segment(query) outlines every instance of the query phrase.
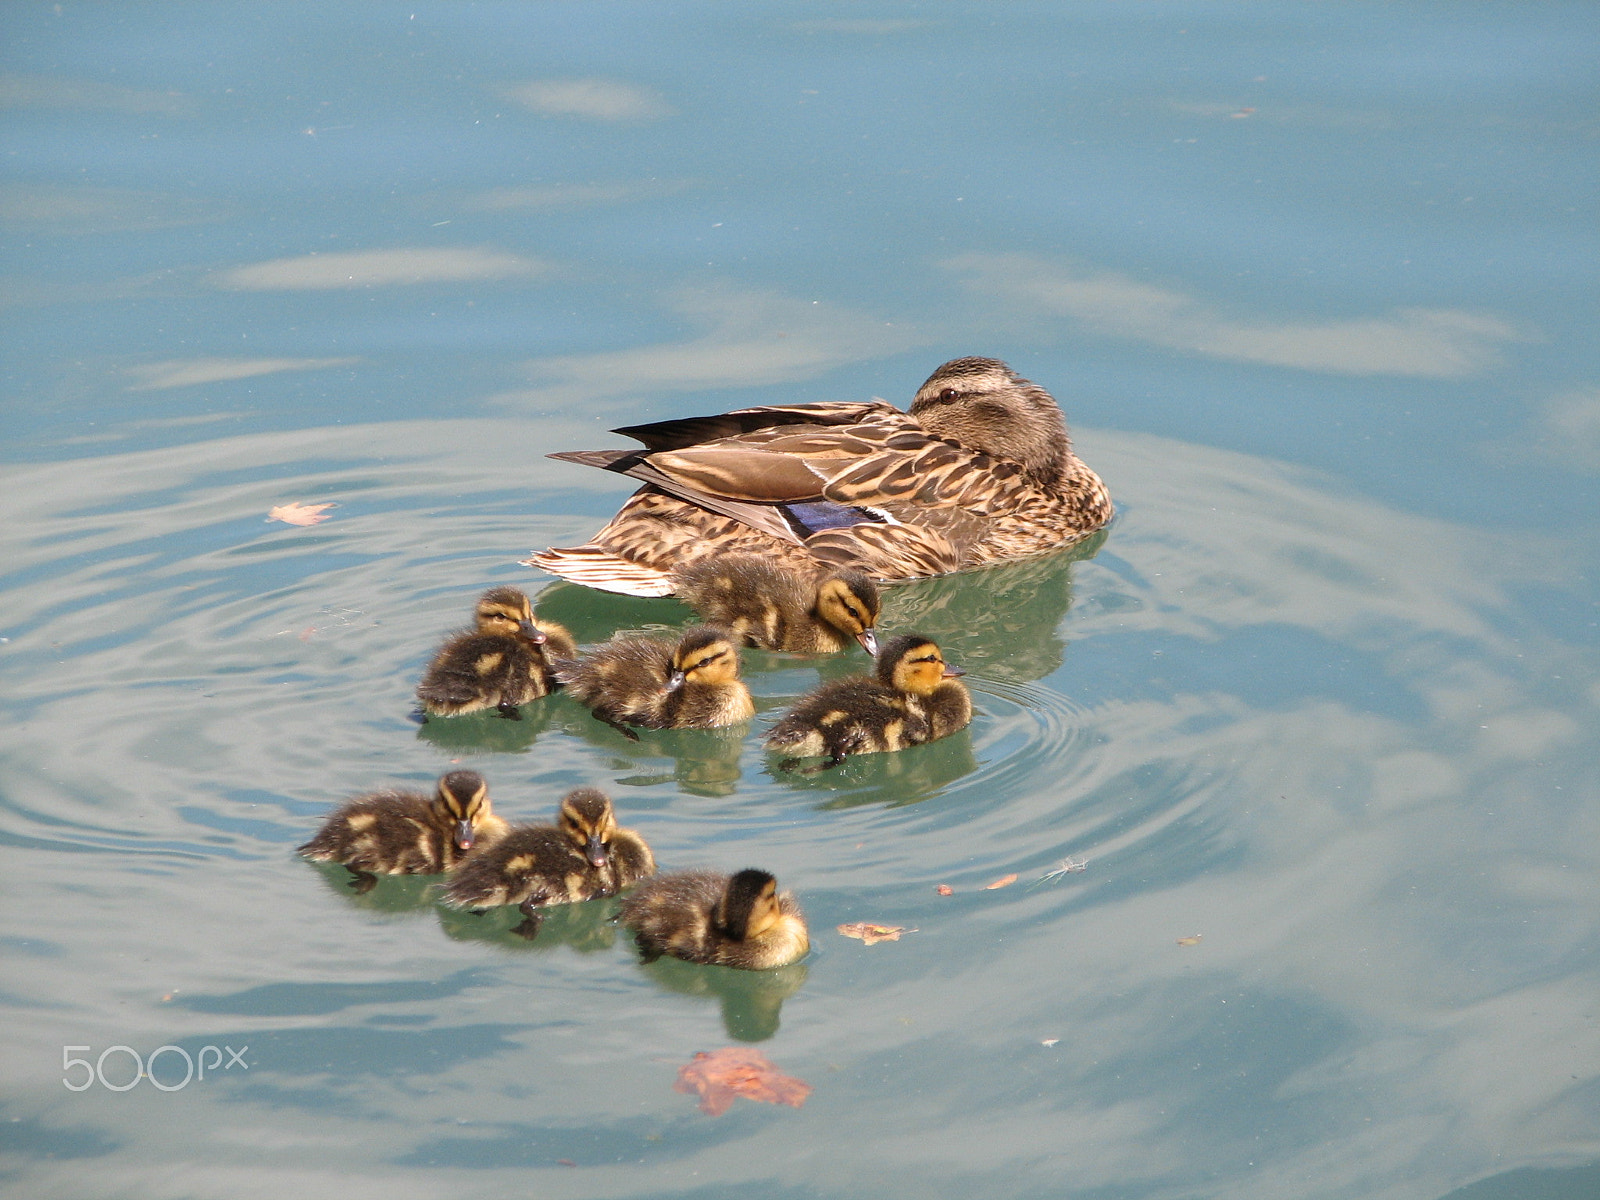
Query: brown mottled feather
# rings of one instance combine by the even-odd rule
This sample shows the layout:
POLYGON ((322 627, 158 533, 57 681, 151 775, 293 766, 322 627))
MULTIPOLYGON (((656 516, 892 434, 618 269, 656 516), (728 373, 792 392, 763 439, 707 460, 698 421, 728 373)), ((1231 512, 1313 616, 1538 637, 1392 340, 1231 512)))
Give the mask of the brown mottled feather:
POLYGON ((586 546, 535 554, 529 563, 576 581, 635 594, 670 595, 672 570, 717 552, 757 553, 802 572, 820 565, 856 565, 880 580, 924 577, 1038 553, 1080 539, 1107 523, 1113 510, 1099 477, 1073 454, 1059 410, 1050 395, 994 359, 968 358, 947 362, 922 386, 909 414, 882 403, 817 405, 812 423, 804 405, 757 409, 620 430, 647 443, 646 452, 620 452, 609 466, 647 482, 586 546), (838 528, 797 527, 784 516, 785 506, 820 502, 867 510, 855 518, 841 509, 838 528))

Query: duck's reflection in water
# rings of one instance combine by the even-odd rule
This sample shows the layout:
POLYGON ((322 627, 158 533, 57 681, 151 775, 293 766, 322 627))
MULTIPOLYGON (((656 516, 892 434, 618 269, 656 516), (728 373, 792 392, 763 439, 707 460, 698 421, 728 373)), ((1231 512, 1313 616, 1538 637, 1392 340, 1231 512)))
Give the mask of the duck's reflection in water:
POLYGON ((394 875, 382 874, 370 877, 372 882, 365 886, 356 886, 363 882, 343 864, 334 862, 307 863, 315 871, 325 886, 355 907, 375 913, 396 915, 417 912, 428 907, 442 875, 394 875))
POLYGON ((557 706, 553 697, 546 697, 521 705, 518 718, 510 719, 490 710, 455 716, 422 716, 419 709, 412 717, 420 720, 416 736, 452 756, 463 753, 522 753, 530 749, 537 737, 555 722, 557 706))
MULTIPOLYGON (((912 804, 938 794, 958 780, 980 769, 974 752, 969 728, 938 741, 890 753, 852 755, 838 766, 812 772, 780 766, 786 756, 769 752, 765 766, 768 774, 794 788, 831 794, 817 806, 823 810, 855 807, 868 804, 884 804, 891 807, 912 804)), ((817 766, 826 760, 821 758, 797 760, 800 768, 817 766)))
POLYGON ((1007 683, 1042 679, 1063 665, 1066 641, 1058 631, 1072 602, 1072 564, 1095 555, 1109 533, 1104 529, 1070 548, 1028 560, 886 588, 880 628, 885 635, 914 631, 937 642, 949 662, 979 676, 1007 683))
POLYGON ((808 976, 808 966, 803 962, 768 970, 743 970, 729 967, 694 964, 663 956, 652 963, 640 963, 638 968, 662 989, 684 995, 714 997, 720 1002, 723 1024, 729 1036, 739 1041, 754 1042, 770 1039, 779 1030, 782 1002, 798 991, 808 976))
POLYGON ((575 729, 589 741, 635 760, 647 756, 673 760, 670 771, 651 771, 648 763, 635 763, 642 769, 616 779, 618 785, 636 787, 675 782, 680 791, 703 796, 720 797, 733 794, 741 777, 741 758, 751 722, 714 730, 637 730, 639 741, 634 743, 601 722, 586 718, 575 729))
POLYGON ((583 954, 611 948, 617 941, 618 929, 614 919, 618 908, 615 898, 569 904, 551 905, 539 909, 540 919, 536 922, 525 916, 516 906, 506 905, 479 911, 459 909, 440 904, 436 908, 440 929, 453 940, 487 942, 509 950, 548 951, 564 945, 583 954))

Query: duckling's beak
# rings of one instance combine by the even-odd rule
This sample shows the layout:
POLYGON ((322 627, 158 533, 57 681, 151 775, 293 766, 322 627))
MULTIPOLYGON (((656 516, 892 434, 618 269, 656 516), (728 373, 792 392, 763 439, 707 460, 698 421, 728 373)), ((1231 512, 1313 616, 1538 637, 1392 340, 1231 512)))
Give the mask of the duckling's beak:
POLYGON ((963 676, 966 672, 962 669, 953 666, 949 664, 945 664, 941 677, 947 679, 963 676))
POLYGON ((679 689, 683 686, 686 677, 684 671, 675 667, 670 673, 668 680, 663 690, 668 693, 673 692, 679 689))
POLYGON ((858 642, 871 656, 877 657, 879 646, 875 630, 870 628, 862 630, 855 635, 858 642))
POLYGON ((458 849, 465 851, 471 849, 474 844, 475 836, 471 820, 464 819, 456 823, 455 838, 458 849))
POLYGON ((518 623, 521 635, 528 641, 536 645, 541 645, 547 642, 547 636, 530 620, 523 620, 518 623))
POLYGON ((604 866, 607 862, 609 857, 608 847, 601 840, 597 833, 588 838, 585 849, 586 858, 591 865, 597 868, 604 866))

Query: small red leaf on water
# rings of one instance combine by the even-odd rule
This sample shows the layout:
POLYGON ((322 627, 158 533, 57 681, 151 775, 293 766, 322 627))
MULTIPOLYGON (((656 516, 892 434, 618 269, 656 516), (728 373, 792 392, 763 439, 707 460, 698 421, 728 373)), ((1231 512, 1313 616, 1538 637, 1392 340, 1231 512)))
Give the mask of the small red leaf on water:
POLYGON ((946 884, 939 884, 936 889, 937 894, 944 896, 949 896, 954 894, 954 889, 950 886, 946 884))
POLYGON ((1018 875, 1014 873, 1004 876, 986 885, 985 890, 996 890, 1010 885, 1017 880, 1018 875))
POLYGON ((859 922, 838 925, 836 930, 844 936, 861 940, 869 946, 881 941, 898 941, 902 934, 918 930, 901 927, 890 927, 873 923, 859 922))
POLYGON ((699 1093, 701 1111, 715 1117, 724 1114, 738 1096, 758 1101, 801 1107, 813 1089, 810 1085, 797 1078, 784 1075, 757 1049, 737 1046, 710 1052, 697 1052, 690 1063, 680 1069, 673 1089, 684 1094, 699 1093))
POLYGON ((268 521, 276 520, 299 526, 310 526, 329 519, 323 510, 333 507, 332 502, 312 505, 303 505, 298 502, 292 502, 285 505, 275 506, 269 512, 268 521))

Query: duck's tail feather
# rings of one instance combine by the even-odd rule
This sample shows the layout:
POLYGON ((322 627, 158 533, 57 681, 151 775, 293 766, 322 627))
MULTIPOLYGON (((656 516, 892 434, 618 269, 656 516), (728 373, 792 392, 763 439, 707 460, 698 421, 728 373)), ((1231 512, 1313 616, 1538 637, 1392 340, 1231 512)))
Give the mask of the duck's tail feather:
POLYGON ((527 565, 534 566, 572 582, 610 592, 639 597, 662 597, 674 595, 676 584, 669 573, 617 555, 598 546, 585 545, 571 548, 551 548, 522 561, 527 565))

